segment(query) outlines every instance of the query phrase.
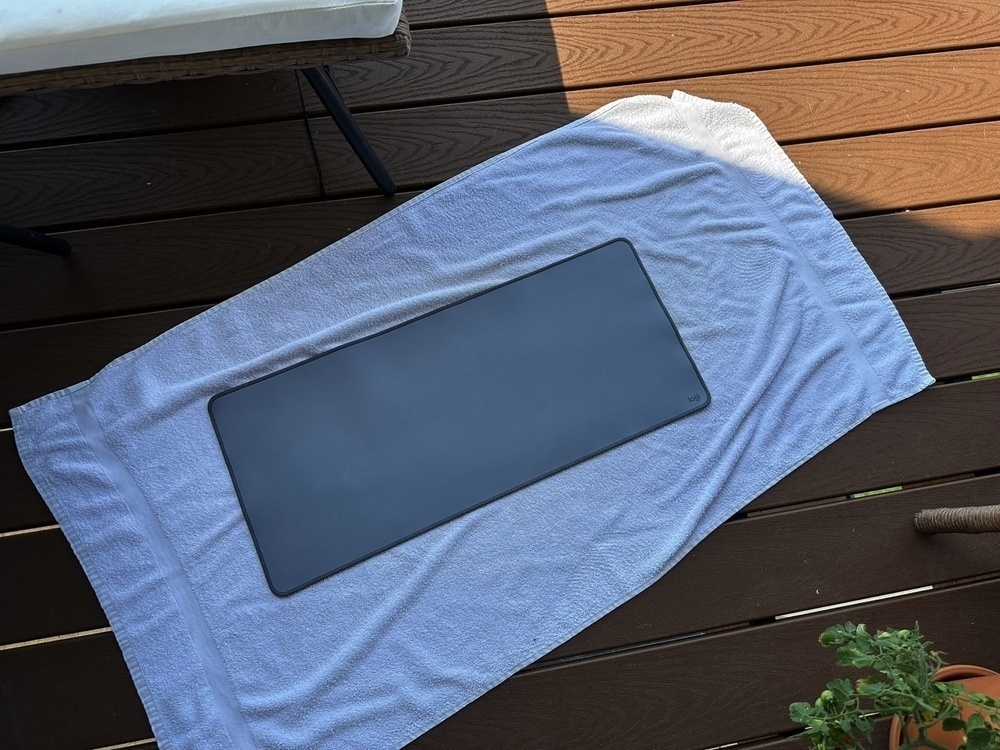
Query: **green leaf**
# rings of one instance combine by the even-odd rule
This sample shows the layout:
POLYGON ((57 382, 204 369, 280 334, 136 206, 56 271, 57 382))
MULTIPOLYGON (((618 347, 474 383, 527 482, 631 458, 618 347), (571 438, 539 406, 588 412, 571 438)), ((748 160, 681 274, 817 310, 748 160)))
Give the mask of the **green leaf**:
POLYGON ((964 731, 966 728, 966 722, 962 719, 958 717, 947 717, 942 722, 942 728, 946 731, 964 731))
POLYGON ((807 724, 810 717, 811 708, 810 704, 803 702, 794 702, 789 707, 789 716, 792 721, 799 724, 807 724))
POLYGON ((830 682, 827 687, 835 696, 840 702, 844 702, 853 697, 853 687, 849 680, 843 678, 839 678, 830 682))
POLYGON ((843 644, 846 640, 846 627, 851 626, 851 622, 846 625, 837 625, 829 627, 822 632, 819 638, 820 644, 826 647, 843 644))
POLYGON ((881 695, 890 687, 887 683, 874 676, 869 676, 859 680, 856 684, 858 694, 865 696, 872 697, 881 695))
POLYGON ((965 750, 987 750, 993 746, 993 740, 995 736, 992 731, 985 727, 981 727, 968 730, 966 734, 966 741, 965 750))

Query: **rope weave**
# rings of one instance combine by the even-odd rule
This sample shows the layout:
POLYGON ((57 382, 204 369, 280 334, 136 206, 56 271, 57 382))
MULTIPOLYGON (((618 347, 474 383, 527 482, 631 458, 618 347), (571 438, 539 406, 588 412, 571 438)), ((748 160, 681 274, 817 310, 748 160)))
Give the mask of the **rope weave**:
POLYGON ((955 533, 980 533, 1000 531, 1000 504, 991 506, 954 508, 943 508, 924 510, 917 513, 914 520, 917 530, 924 534, 955 533))
POLYGON ((186 55, 167 56, 23 73, 0 76, 0 96, 22 93, 37 93, 76 88, 93 88, 127 83, 136 84, 286 69, 318 67, 327 63, 409 55, 411 35, 406 17, 402 15, 393 35, 377 39, 344 39, 280 44, 186 55))

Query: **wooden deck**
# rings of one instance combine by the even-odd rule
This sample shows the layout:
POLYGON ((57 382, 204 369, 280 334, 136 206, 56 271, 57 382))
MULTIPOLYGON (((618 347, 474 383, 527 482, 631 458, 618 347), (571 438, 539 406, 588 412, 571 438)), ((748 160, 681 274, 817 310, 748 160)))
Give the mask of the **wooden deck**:
POLYGON ((289 266, 440 180, 621 96, 682 90, 753 107, 835 212, 892 296, 939 384, 869 420, 773 488, 713 534, 661 582, 416 741, 416 748, 634 748, 700 750, 734 742, 747 750, 796 748, 786 704, 814 696, 831 673, 832 655, 815 643, 823 626, 848 619, 903 627, 916 619, 951 660, 1000 665, 1000 537, 919 537, 911 526, 913 511, 944 504, 995 504, 1000 496, 1000 378, 980 377, 1000 370, 1000 7, 996 0, 740 0, 690 3, 657 0, 407 0, 415 38, 411 58, 341 66, 341 89, 402 188, 396 200, 381 199, 317 103, 292 73, 0 99, 0 220, 60 233, 77 248, 68 260, 0 247, 0 688, 0 748, 152 747, 152 734, 108 624, 68 545, 18 463, 5 409, 90 376, 103 364, 201 310, 289 266), (802 610, 915 589, 919 592, 816 614, 782 617, 802 610), (860 498, 855 494, 890 487, 898 491, 860 498))

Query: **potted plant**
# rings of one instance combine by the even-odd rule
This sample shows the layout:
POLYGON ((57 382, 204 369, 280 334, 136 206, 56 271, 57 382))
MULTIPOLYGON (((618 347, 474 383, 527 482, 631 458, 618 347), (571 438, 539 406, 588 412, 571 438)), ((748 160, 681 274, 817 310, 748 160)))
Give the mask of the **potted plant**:
POLYGON ((820 643, 826 647, 837 646, 837 664, 873 672, 852 683, 846 679, 832 680, 813 704, 801 702, 793 703, 789 711, 792 721, 806 726, 801 735, 811 743, 812 750, 855 750, 870 740, 875 717, 893 717, 890 739, 890 750, 1000 750, 1000 675, 984 668, 959 665, 945 668, 940 652, 932 651, 916 625, 911 629, 886 629, 870 634, 863 624, 848 623, 829 628, 820 635, 820 643), (954 680, 980 674, 978 679, 954 680))

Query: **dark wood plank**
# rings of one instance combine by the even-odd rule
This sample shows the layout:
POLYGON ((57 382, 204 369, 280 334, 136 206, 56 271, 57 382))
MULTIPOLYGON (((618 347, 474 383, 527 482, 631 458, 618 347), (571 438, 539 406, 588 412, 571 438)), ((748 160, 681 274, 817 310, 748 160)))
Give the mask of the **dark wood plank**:
MULTIPOLYGON (((4 412, 24 402, 90 377, 106 363, 203 309, 199 306, 164 312, 132 315, 75 323, 17 330, 0 333, 0 408, 4 412)), ((900 305, 930 371, 938 378, 1000 370, 1000 346, 997 346, 1000 291, 992 287, 910 299, 900 305)), ((9 425, 9 418, 0 413, 0 426, 9 425)), ((240 291, 232 288, 223 291, 240 291)))
MULTIPOLYGON (((571 116, 581 116, 619 98, 638 95, 670 95, 675 89, 717 100, 738 102, 756 111, 779 141, 785 142, 890 131, 997 118, 1000 114, 1000 92, 991 83, 1000 64, 1000 48, 911 55, 893 58, 805 66, 687 78, 671 78, 645 83, 592 88, 518 97, 535 108, 563 107, 571 116)), ((378 99, 382 92, 376 89, 359 90, 352 104, 356 109, 371 109, 392 104, 378 99)), ((305 91, 309 114, 323 115, 323 108, 315 97, 305 91)))
POLYGON ((1000 624, 1000 580, 850 608, 742 630, 527 672, 508 680, 413 743, 413 748, 572 748, 576 749, 616 747, 694 750, 794 729, 786 713, 789 702, 813 698, 836 672, 832 653, 818 645, 817 636, 826 625, 848 619, 876 626, 903 626, 919 619, 923 631, 955 662, 1000 664, 1000 645, 994 635, 1000 624))
MULTIPOLYGON (((781 143, 959 123, 1000 117, 1000 91, 991 85, 1000 62, 1000 48, 912 55, 894 58, 817 65, 688 78, 671 78, 647 83, 594 88, 511 98, 529 110, 565 111, 567 120, 584 115, 618 98, 650 94, 668 96, 676 89, 707 98, 737 102, 754 110, 767 124, 771 132, 781 143)), ((364 88, 351 103, 358 111, 393 105, 390 101, 380 101, 380 90, 364 88)), ((313 117, 326 114, 318 100, 306 91, 307 109, 313 117)))
POLYGON ((186 211, 206 211, 320 197, 315 163, 303 122, 285 122, 22 150, 0 153, 0 205, 4 206, 4 221, 27 226, 90 223, 130 217, 161 216, 186 211))
POLYGON ((974 373, 977 366, 984 372, 1000 371, 1000 284, 986 287, 949 292, 897 301, 896 305, 920 352, 926 362, 933 363, 933 373, 938 379, 974 373))
POLYGON ((1000 280, 1000 201, 985 201, 977 203, 854 219, 843 222, 844 228, 889 293, 908 293, 943 287, 952 287, 1000 280))
MULTIPOLYGON (((863 491, 992 469, 1000 465, 1000 378, 933 387, 872 417, 784 479, 748 506, 749 511, 774 508, 821 498, 842 496, 863 491)), ((0 531, 50 524, 50 516, 27 478, 14 450, 11 432, 0 433, 0 444, 7 442, 7 449, 0 452, 0 476, 10 491, 0 507, 0 531)), ((92 375, 68 373, 65 377, 75 379, 92 375)), ((109 359, 121 352, 116 350, 103 353, 109 359)), ((166 325, 171 321, 159 319, 159 325, 166 325)), ((120 340, 112 338, 110 347, 120 340)))
POLYGON ((153 734, 118 646, 112 635, 106 634, 52 642, 34 646, 0 651, 0 747, 22 750, 45 750, 56 748, 87 750, 98 747, 146 739, 153 734))
MULTIPOLYGON (((284 202, 318 196, 315 172, 302 124, 287 122, 0 153, 0 198, 7 198, 7 221, 48 226, 76 222, 92 223, 197 210, 216 210, 257 203, 284 202)), ((992 122, 788 146, 790 154, 840 217, 933 204, 985 199, 1000 194, 999 158, 988 145, 1000 134, 1000 123, 992 122), (942 174, 929 174, 940 160, 942 174)), ((363 114, 358 118, 402 190, 419 189, 452 176, 492 156, 577 118, 558 95, 541 100, 518 98, 363 114)), ((372 193, 371 181, 329 118, 309 120, 319 149, 326 193, 332 197, 372 193)))
POLYGON ((0 645, 15 643, 107 627, 108 622, 93 590, 62 532, 57 529, 12 535, 0 538, 0 592, 11 592, 11 598, 3 603, 7 614, 0 621, 0 645))
POLYGON ((17 451, 12 430, 6 429, 0 432, 0 484, 3 488, 3 493, 0 497, 0 533, 29 528, 35 528, 55 524, 55 520, 42 500, 21 464, 17 451))
MULTIPOLYGON (((839 218, 875 213, 1000 197, 1000 147, 1000 121, 790 145, 785 150, 839 218)), ((417 189, 444 180, 486 159, 575 119, 558 105, 552 108, 525 108, 522 102, 509 99, 360 115, 359 120, 402 189, 417 189)), ((367 185, 354 169, 343 168, 349 161, 349 150, 333 123, 325 119, 311 119, 310 123, 320 151, 326 193, 331 196, 353 195, 367 185)))
POLYGON ((988 535, 946 535, 924 538, 911 524, 914 513, 929 507, 994 505, 1000 492, 1000 476, 989 476, 856 500, 814 505, 724 523, 654 585, 552 652, 544 661, 674 637, 711 628, 761 620, 785 614, 1000 571, 1000 544, 988 535))
POLYGON ((881 56, 974 47, 1000 43, 1000 8, 988 0, 904 0, 876 5, 865 0, 843 0, 833 5, 819 0, 748 0, 616 13, 574 15, 555 18, 421 30, 409 57, 338 66, 338 85, 351 104, 422 104, 459 99, 581 88, 881 56))
MULTIPOLYGON (((1000 490, 1000 476, 990 476, 869 498, 808 507, 732 521, 721 526, 658 582, 546 656, 543 662, 665 639, 718 627, 754 621, 803 610, 1000 571, 1000 546, 987 535, 923 537, 911 525, 914 513, 927 507, 993 505, 1000 490)), ((104 627, 108 623, 61 531, 57 529, 0 538, 0 600, 8 602, 14 615, 0 621, 0 645, 104 627)))
MULTIPOLYGON (((551 667, 529 670, 507 681, 415 741, 413 748, 593 748, 617 747, 691 750, 792 731, 786 710, 789 702, 814 696, 835 673, 832 653, 817 644, 818 632, 831 623, 851 619, 875 626, 904 625, 916 620, 953 662, 1000 663, 1000 644, 993 635, 1000 624, 1000 581, 994 580, 854 607, 551 667), (692 721, 692 706, 726 706, 706 720, 692 721)), ((0 652, 0 690, 11 696, 5 710, 16 722, 0 722, 0 731, 20 739, 24 747, 62 746, 68 731, 94 746, 149 737, 134 691, 110 633, 0 652)))
POLYGON ((62 235, 75 247, 72 256, 61 258, 21 249, 5 249, 0 256, 0 328, 67 320, 74 317, 119 314, 158 307, 191 305, 223 299, 256 284, 361 227, 413 196, 409 194, 390 199, 379 197, 295 205, 71 232, 62 235))
POLYGON ((103 138, 273 121, 299 117, 302 111, 298 85, 292 72, 285 71, 137 85, 122 85, 89 90, 75 90, 43 94, 0 97, 0 148, 4 149, 32 144, 95 138, 103 138))
POLYGON ((767 509, 818 498, 833 497, 1000 467, 1000 378, 932 387, 909 399, 877 413, 786 477, 748 506, 751 511, 767 509))
POLYGON ((412 28, 417 29, 435 25, 506 20, 541 17, 575 13, 591 13, 611 10, 616 11, 702 2, 716 2, 721 0, 407 0, 406 11, 412 28))
MULTIPOLYGON (((732 750, 810 750, 807 742, 794 736, 782 738, 777 738, 745 744, 741 744, 732 750)), ((876 724, 869 747, 874 748, 888 747, 890 721, 886 719, 878 719, 876 724)))
POLYGON ((27 401, 89 378, 110 361, 134 349, 206 308, 195 307, 160 312, 28 329, 0 334, 0 417, 0 425, 8 426, 10 422, 7 410, 27 401))
MULTIPOLYGON (((392 199, 364 198, 276 207, 63 233, 76 249, 73 257, 62 259, 13 248, 0 252, 0 329, 62 321, 76 317, 132 313, 151 308, 185 306, 225 298, 260 281, 350 233, 416 194, 408 191, 392 199)), ((939 286, 960 286, 1000 280, 1000 200, 847 220, 844 226, 890 294, 911 293, 939 286)))

